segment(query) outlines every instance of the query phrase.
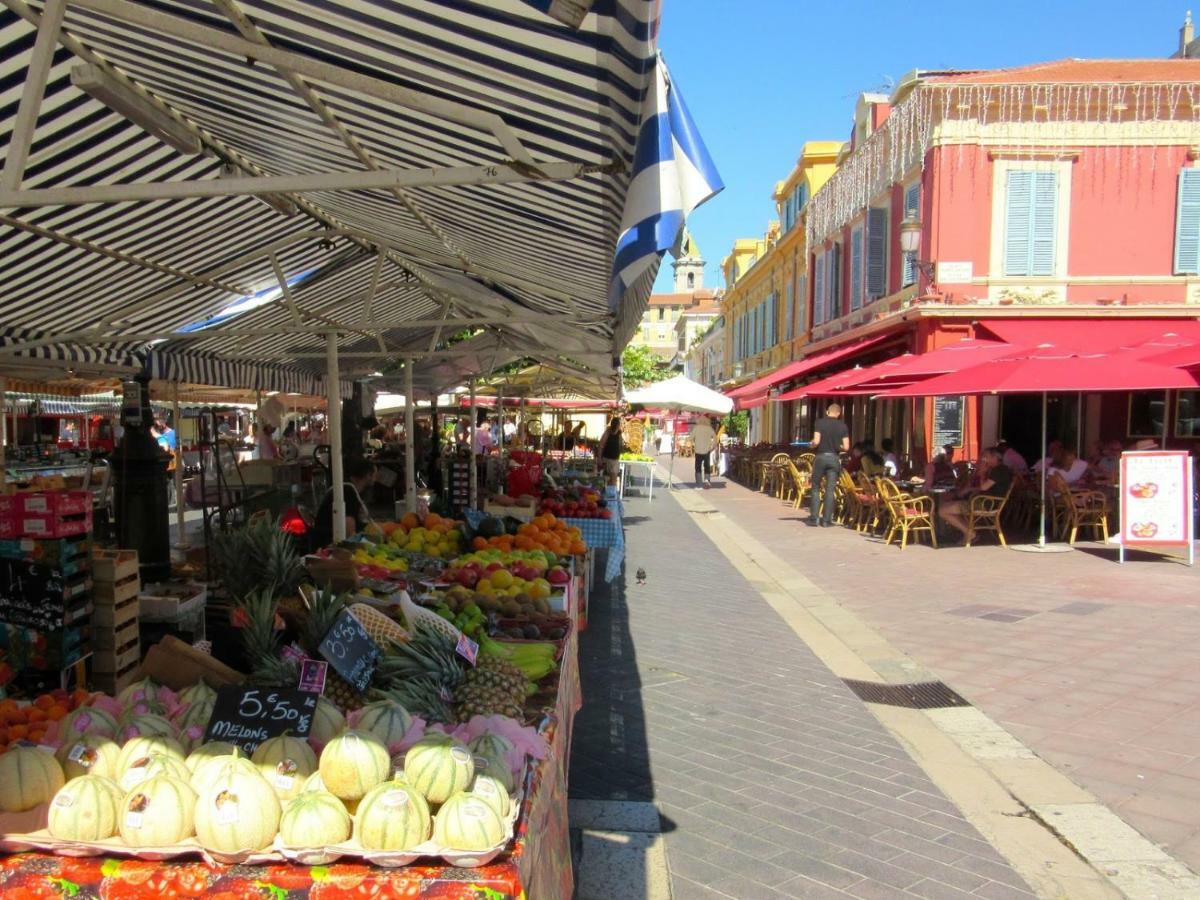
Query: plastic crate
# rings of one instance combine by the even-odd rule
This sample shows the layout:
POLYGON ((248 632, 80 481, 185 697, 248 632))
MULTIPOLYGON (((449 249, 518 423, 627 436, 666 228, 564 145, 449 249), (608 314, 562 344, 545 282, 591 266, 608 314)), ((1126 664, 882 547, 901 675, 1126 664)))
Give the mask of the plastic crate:
POLYGON ((58 568, 65 574, 91 570, 91 540, 88 534, 42 539, 31 537, 14 538, 0 541, 0 558, 33 562, 58 568))

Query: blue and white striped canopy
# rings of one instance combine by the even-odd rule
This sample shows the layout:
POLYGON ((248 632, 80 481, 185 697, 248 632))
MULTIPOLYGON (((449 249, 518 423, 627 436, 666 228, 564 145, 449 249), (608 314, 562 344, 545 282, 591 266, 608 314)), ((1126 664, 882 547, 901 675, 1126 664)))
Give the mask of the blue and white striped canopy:
MULTIPOLYGON (((70 0, 54 53, 19 192, 0 191, 0 372, 9 360, 46 358, 110 369, 149 366, 156 377, 273 390, 320 390, 327 330, 337 331, 344 375, 368 372, 417 353, 420 368, 445 368, 444 339, 464 328, 484 328, 506 347, 551 366, 562 363, 606 374, 641 317, 663 252, 674 242, 686 215, 721 183, 657 51, 657 0, 70 0), (322 184, 273 193, 274 207, 244 192, 134 199, 133 186, 193 183, 212 188, 221 178, 354 177, 375 172, 449 172, 403 188, 322 184), (84 65, 123 86, 203 148, 201 154, 183 154, 72 83, 72 71, 84 65), (189 336, 178 332, 255 295, 263 304, 189 336), (276 292, 280 277, 293 288, 276 292)), ((33 0, 4 0, 0 13, 0 145, 10 151, 44 6, 33 0)))

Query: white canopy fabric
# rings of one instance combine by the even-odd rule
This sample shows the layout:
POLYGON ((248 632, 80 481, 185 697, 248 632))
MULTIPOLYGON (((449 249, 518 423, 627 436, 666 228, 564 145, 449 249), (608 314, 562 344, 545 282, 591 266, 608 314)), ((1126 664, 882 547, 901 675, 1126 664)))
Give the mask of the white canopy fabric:
POLYGON ((729 397, 708 388, 683 376, 677 376, 670 379, 649 385, 626 393, 625 398, 628 403, 653 408, 676 411, 685 411, 723 415, 731 412, 734 403, 729 397))

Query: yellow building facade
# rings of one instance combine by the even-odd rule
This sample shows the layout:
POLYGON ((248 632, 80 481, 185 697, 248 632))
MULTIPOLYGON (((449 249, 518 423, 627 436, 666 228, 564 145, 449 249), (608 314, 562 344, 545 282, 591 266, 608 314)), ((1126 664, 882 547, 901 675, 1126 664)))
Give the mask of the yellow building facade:
MULTIPOLYGON (((776 187, 773 195, 777 218, 770 223, 763 238, 739 238, 721 264, 727 288, 722 306, 725 323, 725 372, 732 375, 731 387, 762 376, 797 358, 799 349, 808 341, 811 326, 807 314, 807 274, 804 217, 808 200, 835 172, 843 143, 834 141, 805 142, 795 168, 776 187)), ((751 411, 750 441, 782 441, 789 436, 790 424, 782 421, 777 404, 769 402, 751 411)))

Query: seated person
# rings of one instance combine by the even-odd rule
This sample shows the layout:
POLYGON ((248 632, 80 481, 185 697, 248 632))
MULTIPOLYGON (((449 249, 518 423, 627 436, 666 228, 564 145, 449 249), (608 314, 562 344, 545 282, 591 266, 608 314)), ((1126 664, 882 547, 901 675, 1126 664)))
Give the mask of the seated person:
MULTIPOLYGON (((368 460, 361 458, 346 460, 344 471, 345 478, 344 491, 347 536, 353 535, 366 526, 370 520, 369 513, 360 493, 366 490, 374 480, 376 466, 368 460)), ((323 547, 333 543, 333 493, 331 488, 326 494, 316 514, 313 537, 315 547, 323 547)))
POLYGON ((1057 440, 1052 440, 1047 447, 1047 456, 1033 464, 1031 471, 1039 474, 1045 465, 1049 469, 1060 467, 1064 451, 1063 444, 1057 440))
POLYGON ((863 443, 860 442, 853 445, 847 459, 843 465, 844 470, 851 474, 857 473, 862 467, 862 459, 864 447, 863 443))
POLYGON ((951 445, 945 445, 940 452, 929 462, 925 468, 924 482, 928 488, 936 484, 956 481, 957 476, 953 466, 953 459, 955 448, 951 445))
POLYGON ((997 446, 1001 453, 1001 461, 1015 473, 1024 474, 1028 472, 1029 467, 1023 455, 1005 441, 1001 441, 997 446))
POLYGON ((891 438, 884 438, 881 442, 882 458, 886 476, 893 478, 897 477, 899 473, 899 466, 898 459, 893 448, 893 442, 891 438))
POLYGON ((1119 475, 1120 458, 1122 451, 1121 441, 1111 440, 1104 443, 1098 459, 1091 464, 1090 472, 1097 480, 1105 482, 1117 482, 1119 475))
POLYGON ((888 474, 885 464, 884 458, 876 451, 872 448, 868 447, 862 451, 860 463, 862 472, 866 475, 871 478, 888 474))
POLYGON ((1081 481, 1089 468, 1086 461, 1078 458, 1075 452, 1069 448, 1062 450, 1060 462, 1049 469, 1049 474, 1060 474, 1069 486, 1081 481))
POLYGON ((941 503, 938 509, 938 517, 956 529, 965 537, 968 533, 968 526, 964 516, 968 509, 971 495, 976 493, 994 497, 1003 497, 1008 493, 1013 479, 1013 471, 1002 462, 1002 456, 998 448, 992 447, 985 450, 983 459, 986 466, 986 474, 982 479, 978 489, 971 491, 965 490, 955 491, 953 499, 948 498, 941 503))

